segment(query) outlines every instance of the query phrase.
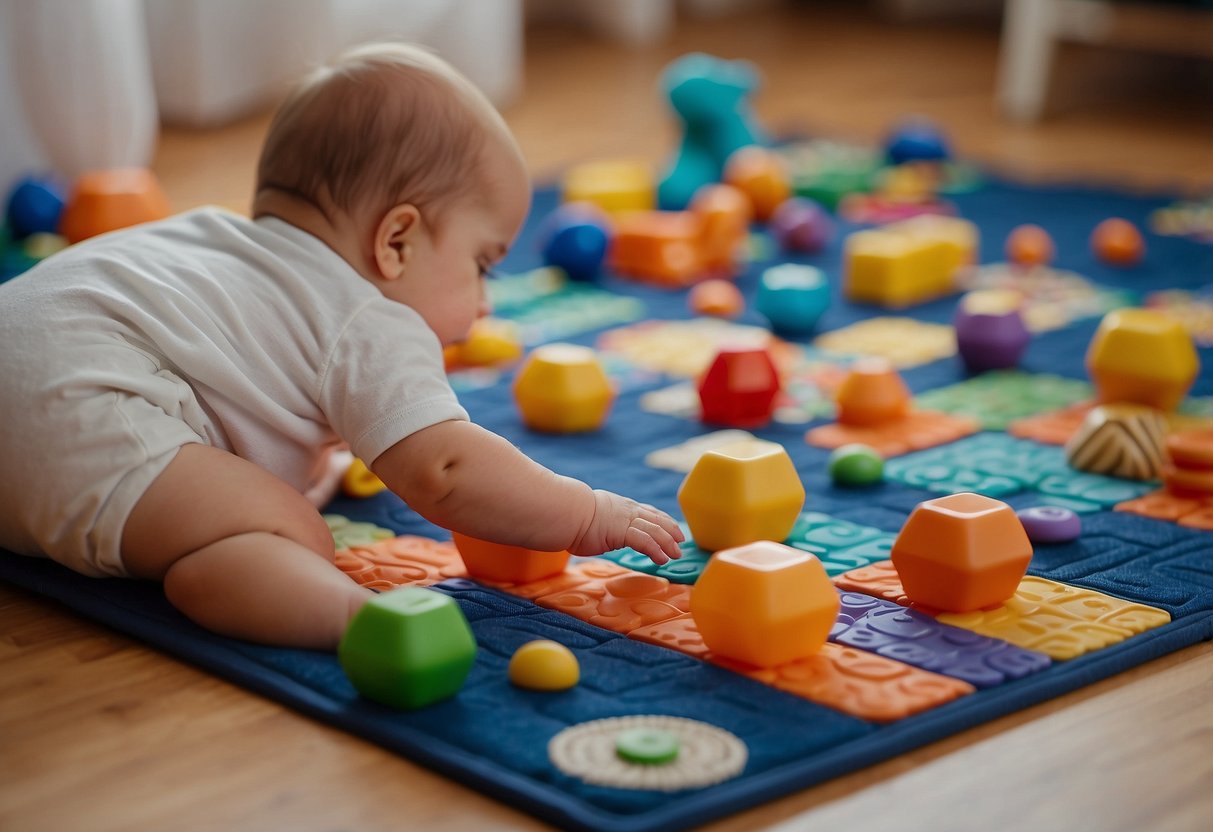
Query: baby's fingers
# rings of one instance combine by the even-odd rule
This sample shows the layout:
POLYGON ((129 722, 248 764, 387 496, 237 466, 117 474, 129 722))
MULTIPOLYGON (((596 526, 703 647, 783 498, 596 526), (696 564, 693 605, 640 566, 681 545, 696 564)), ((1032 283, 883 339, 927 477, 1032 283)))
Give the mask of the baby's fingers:
POLYGON ((673 517, 648 504, 641 504, 641 510, 640 517, 656 524, 666 531, 677 542, 682 542, 685 538, 683 531, 673 517))
POLYGON ((632 522, 627 533, 627 542, 630 547, 648 556, 658 565, 662 565, 681 556, 681 552, 676 542, 669 532, 657 524, 638 516, 632 522))

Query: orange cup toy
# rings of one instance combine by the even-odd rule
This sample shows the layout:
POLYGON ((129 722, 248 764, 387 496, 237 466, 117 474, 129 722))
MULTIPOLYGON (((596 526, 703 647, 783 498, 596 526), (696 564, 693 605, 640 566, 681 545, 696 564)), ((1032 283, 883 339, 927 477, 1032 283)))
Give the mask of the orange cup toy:
POLYGON ((60 232, 69 242, 73 243, 111 231, 167 217, 171 212, 168 201, 151 171, 139 168, 129 168, 86 172, 76 181, 60 221, 60 232))
POLYGON ((454 532, 452 538, 470 576, 494 582, 520 584, 533 582, 559 574, 564 571, 570 556, 567 551, 543 551, 485 541, 454 532))

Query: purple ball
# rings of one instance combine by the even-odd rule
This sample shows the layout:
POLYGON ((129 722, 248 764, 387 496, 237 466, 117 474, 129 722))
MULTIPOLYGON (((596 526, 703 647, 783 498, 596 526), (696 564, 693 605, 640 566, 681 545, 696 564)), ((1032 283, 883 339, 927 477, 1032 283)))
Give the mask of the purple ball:
POLYGON ((958 351, 966 367, 973 372, 1013 368, 1017 365, 1031 339, 1031 335, 1019 311, 1015 309, 999 313, 976 313, 968 311, 963 302, 958 306, 954 322, 958 351))
POLYGON ((1020 510, 1017 514, 1031 542, 1038 544, 1063 543, 1077 539, 1081 533, 1081 520, 1074 511, 1062 507, 1050 506, 1037 506, 1020 510))
POLYGON ((785 250, 806 253, 816 253, 828 246, 833 237, 834 228, 831 218, 822 206, 808 198, 794 197, 785 201, 778 206, 770 219, 768 227, 771 233, 785 250))

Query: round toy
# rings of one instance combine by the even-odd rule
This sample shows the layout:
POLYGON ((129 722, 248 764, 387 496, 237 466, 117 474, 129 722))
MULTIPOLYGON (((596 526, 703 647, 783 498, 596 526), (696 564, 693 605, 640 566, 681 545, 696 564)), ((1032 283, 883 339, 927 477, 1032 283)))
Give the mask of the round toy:
POLYGON ((1005 253, 1009 262, 1026 268, 1047 265, 1052 261, 1055 251, 1053 240, 1047 232, 1038 225, 1024 224, 1013 229, 1006 239, 1005 253))
POLYGON ((729 318, 737 317, 744 309, 744 299, 739 289, 730 281, 719 279, 711 279, 696 285, 688 294, 688 306, 694 314, 729 318))
POLYGON ((578 683, 580 674, 578 661, 572 652, 562 644, 548 640, 536 640, 524 644, 515 651, 509 663, 508 673, 511 683, 522 688, 538 691, 557 691, 569 689, 578 683))
POLYGON ((785 250, 804 253, 816 253, 828 246, 833 236, 833 222, 821 205, 807 198, 795 197, 785 201, 776 208, 770 219, 769 228, 772 235, 785 250))
POLYGON ((674 761, 678 756, 680 744, 677 736, 671 732, 653 728, 637 727, 624 730, 616 736, 616 752, 619 758, 627 762, 646 765, 662 765, 674 761))
POLYGON ((1035 544, 1047 544, 1068 542, 1077 539, 1081 532, 1081 519, 1074 511, 1062 507, 1050 506, 1037 506, 1020 510, 1017 515, 1025 530, 1030 541, 1035 544))
POLYGON ((762 274, 756 296, 755 309, 768 320, 773 330, 781 335, 802 336, 812 333, 821 317, 829 307, 831 300, 830 288, 823 272, 818 268, 803 264, 786 263, 766 270, 762 274))
POLYGON ((877 451, 866 445, 856 443, 842 446, 833 451, 829 458, 827 470, 835 485, 846 487, 860 487, 876 484, 882 481, 884 460, 877 451))
POLYGON ((566 272, 571 279, 583 281, 593 280, 598 274, 605 259, 610 239, 609 226, 604 214, 595 206, 588 203, 568 203, 557 208, 548 219, 541 234, 543 259, 546 265, 557 267, 566 272))
POLYGON ((1092 233, 1090 241, 1093 252, 1100 261, 1112 266, 1125 267, 1135 266, 1143 259, 1145 251, 1145 243, 1141 233, 1133 224, 1126 220, 1118 218, 1109 218, 1098 224, 1092 233))
POLYGON ((914 161, 945 161, 951 158, 951 152, 947 140, 937 126, 928 120, 919 118, 906 121, 895 129, 886 142, 885 151, 888 162, 897 165, 914 161))
POLYGON ((767 221, 779 205, 791 195, 790 176, 782 159, 771 150, 755 145, 750 145, 739 149, 730 155, 725 165, 723 177, 725 182, 738 188, 748 196, 753 206, 755 218, 760 222, 767 221))
POLYGON ((19 181, 8 197, 6 211, 6 222, 14 238, 21 238, 38 233, 56 233, 64 207, 64 196, 60 187, 50 179, 28 177, 19 181))

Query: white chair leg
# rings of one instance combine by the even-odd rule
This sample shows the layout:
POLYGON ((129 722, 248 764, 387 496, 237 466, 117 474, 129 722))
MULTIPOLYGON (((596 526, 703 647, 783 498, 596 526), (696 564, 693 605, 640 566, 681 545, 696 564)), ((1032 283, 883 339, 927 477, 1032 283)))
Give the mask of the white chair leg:
POLYGON ((1042 115, 1055 48, 1057 5, 1054 0, 1007 0, 1001 41, 998 92, 1000 106, 1007 116, 1018 121, 1029 122, 1037 120, 1042 115))

